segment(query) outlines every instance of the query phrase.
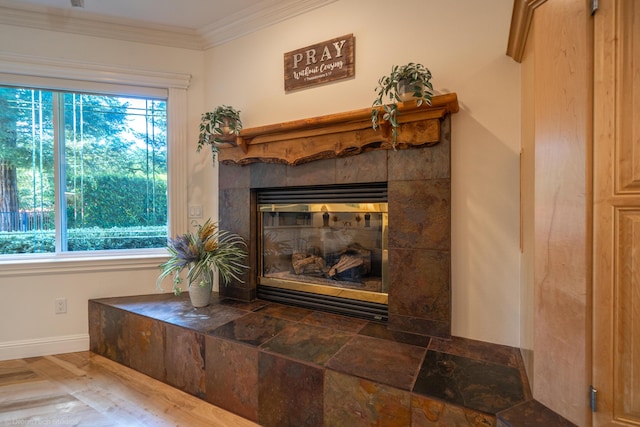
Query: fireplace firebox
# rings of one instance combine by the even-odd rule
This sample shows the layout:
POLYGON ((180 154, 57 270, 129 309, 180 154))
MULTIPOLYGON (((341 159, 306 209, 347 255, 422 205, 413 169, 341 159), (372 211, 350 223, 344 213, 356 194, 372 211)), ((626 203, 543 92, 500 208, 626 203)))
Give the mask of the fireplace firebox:
POLYGON ((261 298, 383 321, 387 319, 388 288, 388 208, 386 183, 369 183, 358 185, 341 185, 263 189, 257 192, 258 222, 258 265, 257 292, 261 298))

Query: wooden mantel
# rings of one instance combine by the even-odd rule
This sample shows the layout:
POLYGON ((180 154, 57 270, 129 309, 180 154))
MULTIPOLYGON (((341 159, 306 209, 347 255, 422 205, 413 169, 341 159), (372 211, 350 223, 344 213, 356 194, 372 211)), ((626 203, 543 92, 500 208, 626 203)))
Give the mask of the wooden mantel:
MULTIPOLYGON (((375 132, 371 125, 371 107, 358 110, 246 129, 242 130, 237 140, 237 144, 226 147, 222 146, 218 154, 221 163, 244 165, 257 162, 278 163, 297 165, 315 160, 355 155, 365 151, 384 149, 392 149, 390 125, 384 121, 375 132)), ((400 125, 398 132, 396 149, 436 145, 440 140, 440 120, 448 114, 459 112, 459 108, 456 93, 433 96, 431 104, 417 107, 415 102, 409 102, 399 105, 398 121, 400 125)))

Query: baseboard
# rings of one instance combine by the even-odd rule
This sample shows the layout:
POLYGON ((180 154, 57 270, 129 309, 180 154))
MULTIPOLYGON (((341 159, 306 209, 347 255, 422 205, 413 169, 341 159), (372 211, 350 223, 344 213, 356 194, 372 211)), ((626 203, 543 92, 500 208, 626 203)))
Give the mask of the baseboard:
POLYGON ((13 341, 0 343, 0 361, 7 360, 41 356, 89 350, 89 334, 78 334, 65 336, 51 337, 42 339, 13 341))

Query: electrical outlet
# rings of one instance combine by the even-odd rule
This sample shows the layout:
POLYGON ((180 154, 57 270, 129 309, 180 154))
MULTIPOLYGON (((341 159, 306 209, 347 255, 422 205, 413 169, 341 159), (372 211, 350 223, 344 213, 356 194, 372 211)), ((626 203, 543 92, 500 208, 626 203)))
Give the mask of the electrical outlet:
POLYGON ((55 313, 58 314, 63 314, 67 313, 67 299, 65 298, 57 298, 55 301, 55 313))

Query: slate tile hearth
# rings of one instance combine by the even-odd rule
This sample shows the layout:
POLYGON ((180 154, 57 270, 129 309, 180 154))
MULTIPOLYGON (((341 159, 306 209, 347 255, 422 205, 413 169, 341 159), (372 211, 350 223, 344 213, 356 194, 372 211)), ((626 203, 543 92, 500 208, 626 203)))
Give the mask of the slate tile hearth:
POLYGON ((450 340, 426 337, 391 330, 384 324, 327 313, 261 301, 248 303, 214 297, 208 307, 195 309, 190 305, 187 295, 156 294, 143 296, 91 300, 89 308, 91 350, 126 365, 265 426, 441 426, 496 426, 496 413, 530 400, 531 396, 518 349, 454 337, 450 340))
POLYGON ((259 346, 275 336, 289 324, 289 321, 271 316, 253 312, 223 325, 217 329, 211 332, 212 335, 254 346, 259 346))
POLYGON ((377 338, 354 336, 349 342, 345 344, 327 364, 328 368, 354 376, 389 385, 404 390, 410 391, 422 360, 427 349, 392 341, 383 341, 377 338))
POLYGON ((522 384, 518 370, 509 366, 499 365, 430 350, 427 353, 417 378, 413 391, 424 396, 430 396, 465 407, 488 413, 495 413, 509 408, 525 400, 522 384))
POLYGON ((265 352, 277 353, 286 356, 290 358, 323 366, 351 339, 352 335, 347 333, 327 328, 308 325, 300 323, 286 328, 277 336, 261 347, 265 352))

